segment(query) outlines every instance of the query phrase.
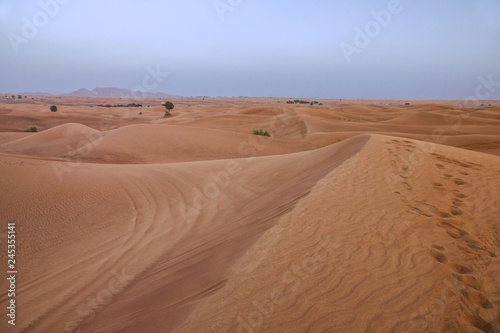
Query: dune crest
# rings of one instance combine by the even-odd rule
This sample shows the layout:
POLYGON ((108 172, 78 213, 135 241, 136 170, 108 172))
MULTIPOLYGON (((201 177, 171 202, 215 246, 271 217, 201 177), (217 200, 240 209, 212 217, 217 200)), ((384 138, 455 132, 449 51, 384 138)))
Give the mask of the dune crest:
POLYGON ((85 145, 98 145, 104 136, 102 132, 93 129, 84 125, 76 123, 69 123, 54 127, 38 133, 34 133, 28 136, 0 145, 1 151, 10 153, 43 157, 56 157, 68 155, 69 156, 79 154, 79 151, 85 151, 85 145))
POLYGON ((276 331, 299 332, 425 331, 476 330, 491 332, 498 328, 499 284, 500 263, 497 256, 500 243, 500 206, 500 158, 441 146, 430 147, 426 143, 374 135, 360 153, 327 175, 297 207, 282 218, 278 224, 266 232, 255 245, 235 267, 223 288, 202 302, 178 331, 229 332, 263 332, 276 331))
POLYGON ((53 168, 55 161, 26 159, 18 156, 2 155, 3 185, 13 188, 15 183, 22 189, 36 183, 31 192, 18 191, 1 196, 3 218, 22 222, 23 239, 28 244, 20 255, 30 259, 26 264, 31 270, 23 272, 27 287, 20 293, 19 314, 31 319, 22 328, 53 329, 64 330, 66 325, 75 325, 91 332, 106 327, 109 314, 119 317, 117 330, 139 330, 140 318, 147 317, 151 329, 174 325, 181 317, 178 309, 189 308, 193 301, 203 298, 213 286, 222 286, 224 273, 264 231, 268 229, 325 175, 361 149, 370 136, 355 137, 340 144, 311 151, 282 155, 172 164, 126 165, 66 163, 70 171, 64 175, 62 184, 53 168), (151 308, 135 309, 137 301, 152 303, 151 297, 163 294, 165 298, 158 299, 157 310, 151 308), (105 306, 87 304, 86 298, 95 299, 105 295, 114 302, 103 300, 105 306), (53 296, 44 300, 43 306, 36 302, 46 292, 53 296), (65 195, 51 189, 63 185, 66 190, 65 195), (66 284, 53 284, 54 273, 66 284), (126 282, 116 284, 117 276, 121 276, 126 282), (167 314, 172 318, 167 325, 163 318, 167 314), (28 206, 15 205, 22 202, 33 202, 28 206), (213 265, 202 265, 205 260, 213 265), (36 221, 28 218, 37 215, 36 221), (53 267, 47 274, 46 267, 53 267), (56 249, 59 255, 51 255, 56 249), (68 207, 65 212, 59 207, 68 207))

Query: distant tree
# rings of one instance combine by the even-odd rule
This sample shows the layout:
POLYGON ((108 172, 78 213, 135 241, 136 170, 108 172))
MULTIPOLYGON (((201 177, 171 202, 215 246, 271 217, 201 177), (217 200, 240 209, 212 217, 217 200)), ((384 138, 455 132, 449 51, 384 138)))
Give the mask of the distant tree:
POLYGON ((57 112, 57 106, 53 105, 50 107, 50 111, 53 112, 57 112))
POLYGON ((168 101, 164 103, 164 105, 167 110, 165 113, 165 116, 171 116, 170 110, 174 109, 174 104, 172 102, 168 101))

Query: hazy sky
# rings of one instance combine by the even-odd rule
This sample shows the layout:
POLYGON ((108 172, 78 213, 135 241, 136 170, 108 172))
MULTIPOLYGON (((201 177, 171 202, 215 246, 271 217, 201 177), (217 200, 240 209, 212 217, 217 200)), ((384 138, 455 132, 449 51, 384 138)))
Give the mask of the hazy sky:
POLYGON ((265 96, 326 98, 397 99, 464 99, 479 93, 492 99, 500 99, 500 0, 352 0, 346 1, 324 0, 186 0, 182 1, 160 0, 40 0, 0 0, 0 93, 35 92, 67 93, 82 88, 109 87, 166 92, 186 96, 265 96), (490 81, 487 87, 481 81, 490 81))

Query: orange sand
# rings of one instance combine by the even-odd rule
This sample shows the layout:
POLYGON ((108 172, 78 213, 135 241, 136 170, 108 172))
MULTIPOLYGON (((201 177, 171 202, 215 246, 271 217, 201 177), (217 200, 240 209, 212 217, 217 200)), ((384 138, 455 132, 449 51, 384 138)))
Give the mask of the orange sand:
MULTIPOLYGON (((162 118, 164 110, 155 99, 134 99, 150 108, 103 108, 96 104, 119 104, 119 99, 56 98, 44 101, 28 100, 0 104, 0 198, 1 244, 7 239, 7 222, 16 221, 18 243, 17 326, 8 325, 4 311, 0 332, 443 332, 500 332, 500 106, 460 108, 458 101, 444 104, 371 101, 352 105, 327 100, 323 106, 286 105, 286 99, 176 99, 171 118, 162 118), (252 135, 254 129, 269 130, 271 138, 252 135), (55 114, 48 110, 53 102, 60 108, 55 114), (22 132, 35 125, 39 133, 22 132)), ((0 308, 6 309, 8 284, 4 279, 0 284, 0 308)), ((1 268, 6 272, 7 252, 0 251, 1 268)))

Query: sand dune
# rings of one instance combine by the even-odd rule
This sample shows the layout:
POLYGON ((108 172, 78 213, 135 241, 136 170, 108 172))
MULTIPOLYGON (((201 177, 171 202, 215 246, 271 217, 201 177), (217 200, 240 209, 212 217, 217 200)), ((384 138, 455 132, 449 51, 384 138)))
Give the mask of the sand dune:
POLYGON ((257 331, 318 332, 328 331, 373 332, 393 331, 428 332, 477 329, 491 332, 499 325, 497 308, 500 303, 498 277, 500 267, 496 255, 500 240, 498 217, 500 179, 499 158, 469 153, 441 146, 429 147, 417 141, 405 141, 377 135, 367 143, 361 152, 325 177, 295 209, 283 217, 277 225, 266 232, 234 268, 224 287, 199 305, 178 331, 241 332, 257 331), (495 200, 479 203, 472 198, 495 195, 495 200), (417 165, 410 164, 412 153, 421 159, 417 165))
MULTIPOLYGON (((190 277, 202 287, 199 292, 210 286, 209 282, 220 281, 218 275, 267 228, 271 225, 276 217, 286 211, 322 177, 359 149, 367 138, 359 137, 339 145, 315 151, 277 156, 166 165, 105 165, 87 164, 56 166, 59 162, 38 160, 34 163, 20 157, 3 156, 2 174, 8 178, 4 185, 9 188, 17 186, 21 189, 2 198, 2 212, 9 212, 4 219, 27 222, 22 226, 24 241, 28 244, 19 255, 31 259, 26 264, 30 271, 23 272, 28 286, 24 294, 26 303, 18 305, 34 320, 30 324, 46 329, 53 327, 61 329, 60 315, 77 315, 75 308, 89 296, 97 294, 113 277, 113 271, 123 271, 137 279, 136 289, 152 284, 144 277, 151 276, 156 283, 163 276, 166 285, 156 285, 150 292, 156 294, 164 288, 171 292, 169 277, 178 270, 190 268, 182 257, 189 253, 195 265, 209 255, 219 256, 220 264, 204 272, 208 277, 199 281, 198 273, 190 277), (42 307, 34 301, 42 296, 36 290, 53 295, 48 302, 57 304, 57 308, 42 307), (67 286, 54 284, 53 273, 43 274, 49 266, 67 286), (6 208, 11 205, 24 202, 34 202, 20 210, 6 208), (65 192, 52 192, 52 188, 59 185, 65 188, 65 192), (54 251, 55 246, 64 258, 48 255, 54 251), (31 216, 37 216, 36 221, 30 221, 31 216), (24 188, 32 188, 25 194, 24 188), (42 195, 44 200, 35 200, 42 195), (215 276, 209 279, 211 271, 215 276), (35 175, 31 180, 27 175, 35 175)), ((192 291, 188 289, 177 297, 180 303, 190 298, 192 291)), ((115 301, 106 311, 113 311, 117 306, 127 306, 115 301)), ((144 313, 154 314, 153 309, 143 308, 144 313)), ((149 294, 143 290, 146 302, 149 294)), ((132 325, 140 317, 133 317, 132 325)), ((97 318, 92 324, 100 325, 97 318)), ((120 309, 117 313, 129 313, 120 309)), ((158 304, 160 310, 166 305, 158 304)), ((190 280, 187 275, 182 281, 190 280)), ((132 288, 129 293, 137 294, 132 288)))
POLYGON ((65 155, 78 148, 86 143, 96 144, 100 140, 102 140, 103 134, 98 131, 83 125, 75 123, 70 123, 54 127, 39 133, 35 133, 17 140, 11 141, 0 146, 4 152, 27 155, 46 157, 55 157, 65 155))
MULTIPOLYGON (((326 105, 322 106, 215 104, 187 100, 179 104, 171 118, 162 118, 161 108, 145 108, 140 120, 136 111, 109 110, 115 114, 97 126, 102 108, 92 107, 87 99, 84 107, 67 104, 66 115, 71 121, 62 124, 49 112, 36 113, 37 105, 10 105, 0 116, 10 120, 8 127, 24 126, 27 112, 48 128, 38 133, 0 132, 0 187, 0 220, 17 222, 19 245, 18 249, 17 324, 15 328, 0 320, 0 332, 423 332, 495 332, 500 330, 500 159, 499 110, 492 108, 466 109, 468 116, 450 117, 456 106, 431 104, 403 105, 326 105), (270 130, 272 138, 251 135, 253 128, 270 130)), ((0 307, 6 308, 8 296, 0 293, 0 307)), ((6 262, 6 253, 2 250, 0 260, 6 262)), ((9 289, 5 279, 0 288, 9 289)), ((6 237, 5 224, 0 237, 6 237)))
POLYGON ((306 143, 299 143, 282 140, 272 140, 268 138, 260 138, 250 134, 217 130, 193 128, 184 126, 170 125, 132 125, 117 129, 104 136, 101 144, 89 143, 87 148, 92 151, 87 154, 80 154, 81 159, 109 163, 165 163, 208 160, 235 158, 248 156, 250 149, 256 156, 281 154, 311 149, 315 147, 306 143), (255 145, 255 149, 248 148, 255 145))
POLYGON ((263 137, 257 137, 251 134, 216 130, 194 128, 182 126, 148 125, 131 125, 107 132, 101 132, 79 124, 65 124, 16 140, 0 145, 0 149, 7 153, 46 157, 64 157, 75 160, 89 162, 127 164, 154 163, 166 163, 234 158, 252 155, 258 156, 283 154, 311 149, 313 145, 263 137))

